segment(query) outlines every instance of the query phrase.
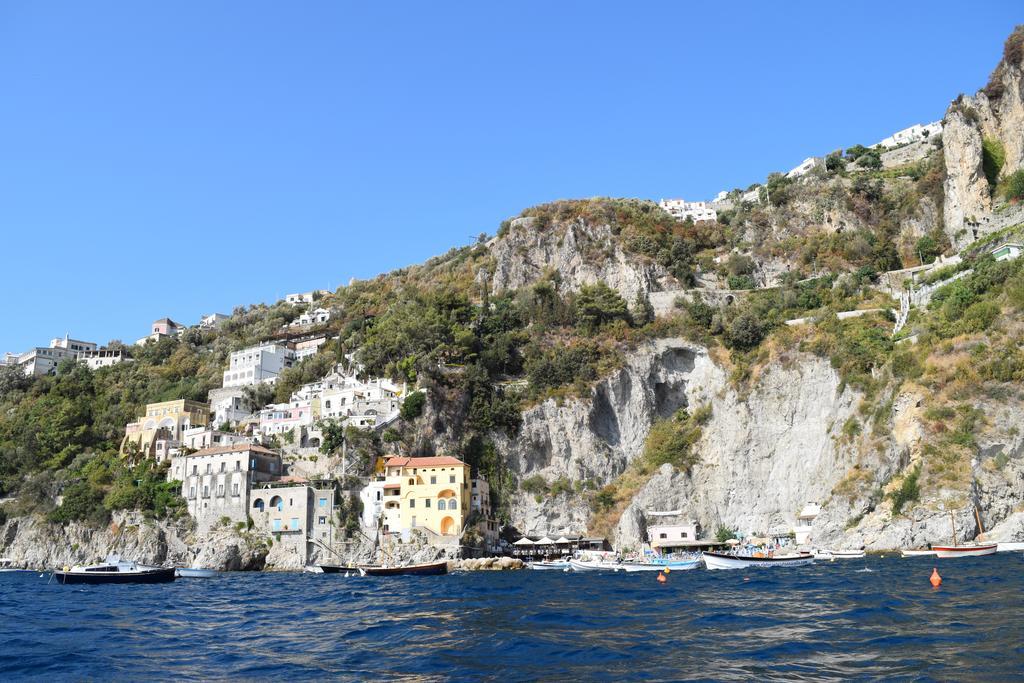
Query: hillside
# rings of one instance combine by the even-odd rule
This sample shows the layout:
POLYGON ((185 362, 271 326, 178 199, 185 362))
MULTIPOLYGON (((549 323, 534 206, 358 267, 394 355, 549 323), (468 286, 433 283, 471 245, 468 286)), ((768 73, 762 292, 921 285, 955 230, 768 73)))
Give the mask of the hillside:
MULTIPOLYGON (((793 178, 773 173, 754 194, 735 189, 720 206, 717 221, 680 221, 646 200, 599 198, 560 201, 527 209, 499 226, 495 235, 426 262, 339 288, 316 303, 335 312, 318 330, 334 337, 313 356, 284 372, 271 394, 250 396, 255 409, 321 377, 353 351, 367 374, 416 385, 427 400, 385 431, 353 440, 367 476, 373 458, 386 453, 455 454, 488 476, 500 520, 519 533, 559 535, 563 530, 611 535, 623 548, 640 545, 651 510, 683 510, 711 536, 719 529, 762 532, 790 524, 808 500, 823 506, 815 525, 817 542, 895 548, 947 538, 951 509, 962 533, 978 532, 973 505, 986 527, 1005 538, 1024 536, 1024 439, 1017 426, 1023 414, 1024 258, 998 261, 988 252, 1024 226, 1024 28, 1009 37, 1002 60, 980 92, 952 101, 940 135, 883 151, 859 146, 827 154, 808 174, 793 178), (894 332, 903 296, 906 322, 894 332)), ((153 464, 128 462, 116 455, 125 427, 150 402, 180 398, 202 400, 218 385, 230 352, 273 338, 303 309, 281 303, 238 308, 218 330, 197 329, 131 350, 136 361, 94 371, 66 362, 53 377, 26 378, 16 368, 0 367, 0 498, 0 552, 17 541, 16 520, 102 527, 132 510, 165 524, 183 524, 181 499, 153 464)))

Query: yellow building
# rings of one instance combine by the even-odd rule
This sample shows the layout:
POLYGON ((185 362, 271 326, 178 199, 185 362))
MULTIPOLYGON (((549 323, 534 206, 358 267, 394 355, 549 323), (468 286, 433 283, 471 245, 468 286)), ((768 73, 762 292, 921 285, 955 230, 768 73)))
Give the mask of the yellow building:
POLYGON ((185 430, 198 426, 205 426, 209 424, 210 412, 210 404, 182 399, 146 405, 146 414, 137 421, 126 425, 126 433, 121 445, 122 455, 138 451, 144 457, 151 457, 161 461, 170 456, 169 449, 178 447, 185 430))
POLYGON ((454 457, 445 456, 419 458, 405 457, 392 457, 385 462, 384 503, 384 513, 393 531, 419 529, 443 536, 461 536, 466 521, 470 513, 470 466, 454 457))

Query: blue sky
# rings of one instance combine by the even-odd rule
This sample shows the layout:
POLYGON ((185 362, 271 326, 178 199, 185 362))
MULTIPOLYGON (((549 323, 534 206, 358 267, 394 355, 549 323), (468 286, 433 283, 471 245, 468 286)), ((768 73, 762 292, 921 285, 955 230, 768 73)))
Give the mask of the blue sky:
POLYGON ((193 324, 201 315, 317 287, 333 287, 440 254, 533 204, 560 198, 606 196, 707 198, 840 146, 874 142, 899 128, 940 118, 950 99, 983 86, 1020 14, 1018 3, 797 3, 745 4, 563 2, 463 3, 224 2, 0 2, 0 289, 0 351, 22 351, 64 333, 97 342, 138 339, 159 316, 193 324))

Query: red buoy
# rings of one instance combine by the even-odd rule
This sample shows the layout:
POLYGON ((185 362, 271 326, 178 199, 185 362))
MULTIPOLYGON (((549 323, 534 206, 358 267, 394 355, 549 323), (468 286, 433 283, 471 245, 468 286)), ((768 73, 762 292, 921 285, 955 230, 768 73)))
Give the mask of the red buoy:
POLYGON ((663 584, 667 582, 667 577, 666 577, 664 572, 659 572, 657 576, 657 580, 658 582, 663 584))
POLYGON ((933 568, 933 572, 930 578, 930 582, 933 587, 937 587, 941 585, 942 581, 941 576, 937 573, 937 568, 933 568))

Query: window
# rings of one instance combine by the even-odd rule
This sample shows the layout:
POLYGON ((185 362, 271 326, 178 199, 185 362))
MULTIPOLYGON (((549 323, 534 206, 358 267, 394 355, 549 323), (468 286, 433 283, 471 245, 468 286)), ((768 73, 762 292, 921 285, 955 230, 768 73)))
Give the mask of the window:
POLYGON ((431 507, 431 499, 425 499, 424 502, 424 507, 429 508, 431 507))
POLYGON ((203 490, 203 497, 208 499, 209 495, 209 487, 204 485, 203 490))
POLYGON ((217 496, 219 497, 223 497, 224 493, 224 485, 222 484, 218 485, 217 492, 217 496))
POLYGON ((193 476, 197 474, 197 465, 193 465, 192 472, 193 476))
POLYGON ((660 539, 667 539, 667 534, 665 533, 660 533, 659 536, 660 539))
POLYGON ((195 496, 195 487, 190 487, 189 492, 189 498, 194 500, 195 496))
POLYGON ((318 517, 318 524, 322 525, 326 524, 326 520, 327 518, 323 516, 319 516, 321 517, 318 517))
POLYGON ((220 465, 220 472, 225 472, 226 468, 226 464, 225 462, 221 462, 220 465))
POLYGON ((240 471, 240 467, 241 465, 240 461, 236 461, 235 464, 235 471, 240 471))
POLYGON ((414 499, 410 499, 409 502, 409 508, 414 508, 415 506, 415 501, 414 499))
POLYGON ((687 538, 687 533, 685 532, 681 532, 680 537, 684 539, 687 538))
POLYGON ((232 489, 232 495, 234 496, 238 496, 239 494, 239 485, 238 483, 234 483, 232 489))
POLYGON ((327 503, 327 499, 324 497, 320 497, 318 503, 320 507, 326 507, 327 503))
POLYGON ((412 527, 416 527, 417 525, 417 520, 415 516, 413 516, 411 521, 411 525, 412 527))
POLYGON ((433 475, 430 478, 430 483, 432 484, 436 484, 437 482, 437 477, 433 475))
POLYGON ((206 473, 209 474, 212 472, 212 465, 211 463, 207 463, 206 468, 206 473))
POLYGON ((453 473, 451 476, 450 474, 450 483, 455 483, 456 481, 456 477, 453 473))
POLYGON ((300 529, 299 524, 299 518, 291 518, 290 524, 290 528, 294 530, 300 529))
POLYGON ((273 531, 280 531, 281 529, 281 520, 279 519, 274 519, 273 522, 273 526, 272 524, 273 531))

